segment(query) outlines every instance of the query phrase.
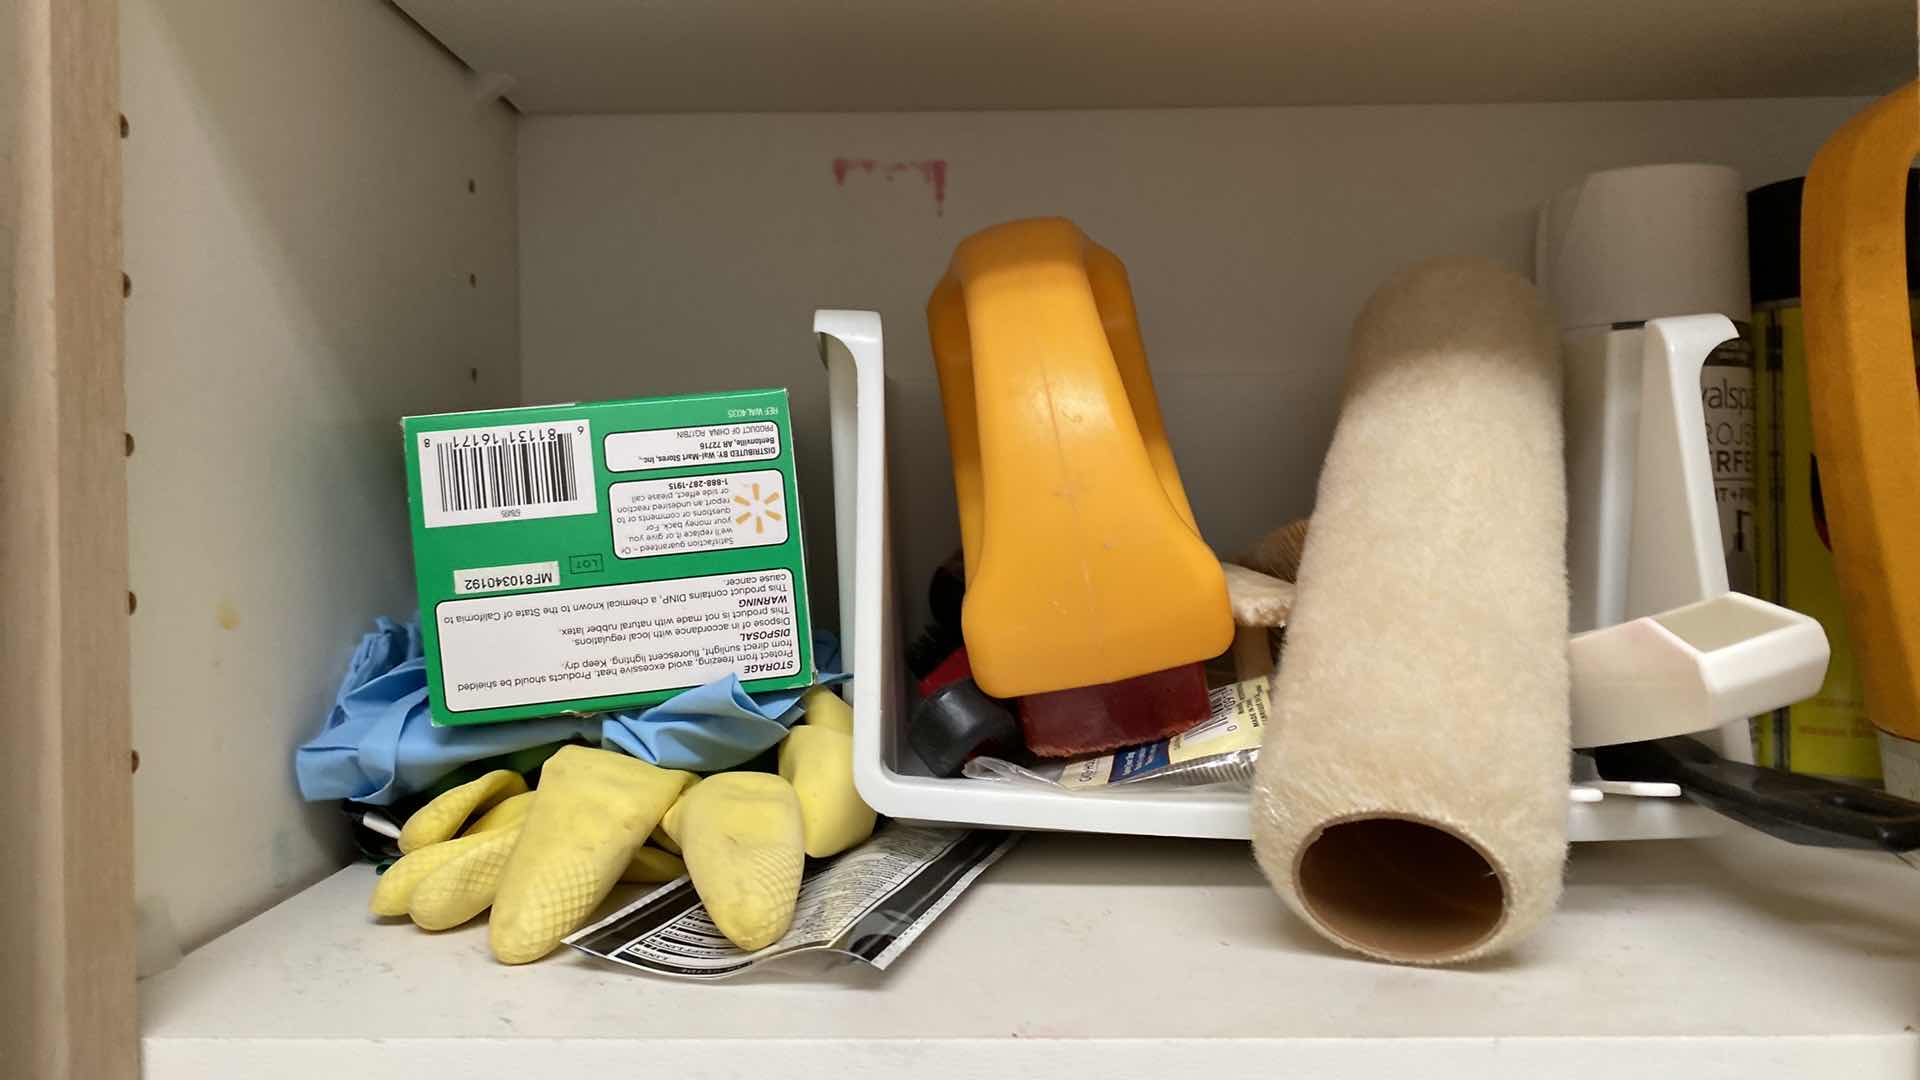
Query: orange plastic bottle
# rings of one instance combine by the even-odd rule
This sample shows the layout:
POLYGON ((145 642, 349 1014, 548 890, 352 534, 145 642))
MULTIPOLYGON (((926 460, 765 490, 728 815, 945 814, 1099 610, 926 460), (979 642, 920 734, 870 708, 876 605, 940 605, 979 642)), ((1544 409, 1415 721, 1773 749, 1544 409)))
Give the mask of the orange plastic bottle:
POLYGON ((1197 531, 1165 432, 1140 338, 1124 265, 1064 219, 1032 219, 995 226, 961 242, 927 309, 945 409, 968 576, 962 623, 975 680, 989 695, 1011 698, 1113 683, 1202 661, 1227 650, 1233 631, 1223 571, 1197 531))

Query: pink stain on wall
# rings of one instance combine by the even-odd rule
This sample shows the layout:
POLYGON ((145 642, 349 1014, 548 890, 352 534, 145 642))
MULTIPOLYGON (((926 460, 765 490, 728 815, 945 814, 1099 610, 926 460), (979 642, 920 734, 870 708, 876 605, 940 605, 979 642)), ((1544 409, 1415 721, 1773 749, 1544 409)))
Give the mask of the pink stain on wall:
POLYGON ((948 162, 942 159, 904 160, 883 163, 870 158, 854 158, 836 157, 831 164, 836 186, 844 187, 849 176, 855 172, 883 176, 889 183, 899 174, 915 172, 932 193, 937 215, 943 216, 947 188, 948 162))
POLYGON ((875 160, 870 158, 862 159, 835 158, 833 162, 833 170, 837 186, 844 186, 847 175, 855 169, 871 174, 875 169, 877 164, 875 160))

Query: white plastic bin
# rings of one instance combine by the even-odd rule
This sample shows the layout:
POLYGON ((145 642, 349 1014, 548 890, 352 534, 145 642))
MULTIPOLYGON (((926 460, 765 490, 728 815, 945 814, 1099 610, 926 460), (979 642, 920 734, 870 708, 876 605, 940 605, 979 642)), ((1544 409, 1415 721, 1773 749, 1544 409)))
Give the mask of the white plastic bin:
MULTIPOLYGON (((908 820, 1010 828, 1232 839, 1248 839, 1250 822, 1245 794, 1234 790, 1122 788, 1087 794, 975 779, 930 777, 905 742, 911 703, 902 657, 887 482, 884 336, 877 312, 823 309, 814 316, 829 381, 843 644, 855 675, 850 693, 855 712, 855 778, 862 795, 880 814, 908 820)), ((1725 819, 1681 799, 1617 796, 1591 802, 1569 800, 1569 837, 1575 841, 1676 838, 1724 832, 1725 819)), ((1726 741, 1745 739, 1744 719, 1727 725, 1726 741)))

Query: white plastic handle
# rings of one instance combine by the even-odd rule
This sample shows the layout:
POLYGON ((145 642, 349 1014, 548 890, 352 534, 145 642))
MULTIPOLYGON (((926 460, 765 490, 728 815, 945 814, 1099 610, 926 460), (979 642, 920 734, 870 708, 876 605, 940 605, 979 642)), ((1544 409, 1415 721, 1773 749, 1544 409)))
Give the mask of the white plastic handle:
POLYGON ((859 553, 857 524, 862 519, 857 497, 860 485, 857 469, 861 447, 857 419, 860 408, 860 367, 862 362, 876 366, 883 349, 881 324, 878 314, 870 311, 823 309, 815 311, 813 326, 829 380, 831 438, 842 661, 852 665, 856 659, 856 571, 859 553))
POLYGON ((1746 595, 1728 592, 1711 599, 1574 636, 1570 641, 1572 744, 1577 748, 1608 745, 1696 732, 1728 724, 1744 739, 1746 718, 1815 694, 1824 677, 1830 652, 1823 628, 1811 617, 1746 595))
MULTIPOLYGON (((1574 407, 1601 412, 1571 425, 1573 479, 1588 485, 1631 460, 1632 488, 1624 605, 1617 624, 1613 618, 1618 556, 1605 533, 1571 533, 1574 583, 1595 590, 1589 605, 1576 612, 1596 615, 1597 628, 1574 636, 1570 644, 1573 687, 1573 743, 1580 748, 1719 728, 1720 751, 1734 761, 1752 760, 1744 717, 1802 699, 1819 689, 1829 651, 1821 625, 1802 614, 1729 591, 1699 380, 1707 356, 1737 333, 1729 318, 1714 314, 1650 319, 1640 334, 1637 424, 1607 398, 1631 385, 1611 369, 1576 372, 1574 407), (1616 442, 1621 425, 1636 424, 1631 459, 1616 442)), ((1606 530, 1617 497, 1604 487, 1584 494, 1596 503, 1600 530, 1606 530)), ((1601 345, 1578 338, 1583 360, 1615 360, 1601 345)), ((1580 514, 1570 512, 1570 528, 1596 527, 1580 514)))
POLYGON ((1700 389, 1701 372, 1708 354, 1737 334, 1729 318, 1718 314, 1651 319, 1644 329, 1640 408, 1626 617, 1631 619, 1660 613, 1725 594, 1729 588, 1720 533, 1700 389))

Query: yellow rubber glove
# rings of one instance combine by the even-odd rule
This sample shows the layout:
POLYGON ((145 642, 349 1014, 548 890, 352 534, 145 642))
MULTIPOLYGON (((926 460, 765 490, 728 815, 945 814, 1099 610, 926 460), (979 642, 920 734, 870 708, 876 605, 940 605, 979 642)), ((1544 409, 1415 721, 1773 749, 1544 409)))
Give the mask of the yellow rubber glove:
POLYGON ((414 891, 429 875, 482 843, 497 842, 496 833, 492 832, 429 845, 408 854, 396 861, 378 880, 368 907, 374 915, 395 916, 408 914, 414 891))
MULTIPOLYGON (((408 913, 416 925, 430 931, 445 930, 462 924, 486 910, 495 900, 502 871, 519 839, 521 828, 515 825, 461 838, 474 842, 426 876, 414 889, 408 903, 408 913)), ((413 858, 434 849, 430 848, 406 857, 413 858)))
POLYGON ((490 944, 497 961, 510 964, 526 963, 546 955, 588 917, 630 865, 634 854, 693 777, 689 773, 665 770, 617 752, 570 745, 556 752, 543 766, 539 791, 501 875, 490 924, 490 944))
POLYGON ((483 812, 502 800, 527 791, 527 785, 519 773, 502 769, 490 772, 475 780, 451 789, 436 797, 409 818, 403 827, 397 842, 402 854, 455 837, 469 817, 478 812, 483 812))
POLYGON ((804 830, 799 799, 788 782, 772 774, 743 772, 712 775, 689 789, 669 811, 663 824, 668 834, 680 845, 689 875, 715 926, 737 946, 750 952, 776 942, 791 925, 804 866, 804 830))
POLYGON ((656 827, 650 836, 648 842, 653 845, 672 854, 680 855, 680 849, 678 845, 671 837, 666 834, 664 827, 656 827))
POLYGON ((831 687, 817 686, 805 692, 801 700, 805 723, 815 727, 831 729, 851 737, 853 733, 853 713, 851 708, 831 687))
POLYGON ((810 715, 808 724, 795 726, 781 744, 779 754, 779 774, 792 785, 800 804, 807 856, 822 858, 840 853, 866 840, 873 833, 877 814, 858 796, 853 779, 853 742, 850 736, 832 728, 815 726, 810 715))
POLYGON ((679 856, 652 846, 644 846, 637 850, 620 880, 629 883, 655 883, 671 881, 680 877, 686 873, 685 864, 679 856))
POLYGON ((480 833, 520 825, 530 811, 535 794, 530 790, 506 799, 493 806, 466 828, 462 835, 469 836, 480 833))
MULTIPOLYGON (((670 881, 685 874, 684 863, 662 843, 665 834, 656 826, 649 840, 649 844, 636 851, 628 868, 621 876, 621 881, 633 883, 649 883, 670 881)), ((467 828, 465 835, 520 825, 530 811, 537 792, 528 792, 503 801, 467 828)))
MULTIPOLYGON (((671 881, 685 873, 684 865, 674 852, 663 850, 664 833, 656 826, 648 842, 656 846, 644 846, 635 852, 628 870, 621 877, 621 881, 643 883, 671 881)), ((537 792, 529 792, 504 801, 468 827, 464 836, 492 830, 519 826, 530 811, 537 792)))
MULTIPOLYGON (((533 792, 507 800, 469 828, 462 838, 488 841, 471 843, 449 841, 419 849, 398 861, 377 887, 373 908, 378 915, 408 914, 420 928, 436 932, 461 925, 487 909, 496 899, 501 874, 519 836, 523 820, 532 807, 533 792)), ((619 880, 638 884, 671 881, 685 873, 684 863, 675 855, 645 846, 635 852, 619 880)))

